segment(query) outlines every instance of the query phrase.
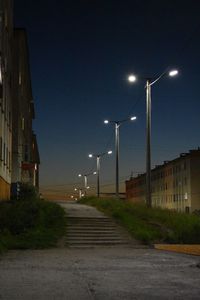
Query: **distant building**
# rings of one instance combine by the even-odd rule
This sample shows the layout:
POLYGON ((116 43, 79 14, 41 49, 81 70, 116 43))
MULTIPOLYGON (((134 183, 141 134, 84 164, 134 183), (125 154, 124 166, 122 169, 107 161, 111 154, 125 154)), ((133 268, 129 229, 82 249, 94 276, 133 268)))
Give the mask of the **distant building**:
POLYGON ((11 163, 12 141, 12 52, 13 32, 12 9, 12 0, 0 0, 0 200, 5 200, 10 198, 11 171, 11 163))
MULTIPOLYGON (((33 132, 32 127, 32 123, 35 116, 33 98, 32 94, 31 79, 29 63, 29 56, 26 32, 25 29, 14 29, 14 36, 13 59, 13 91, 14 93, 12 115, 13 138, 12 141, 13 145, 12 150, 12 186, 16 187, 18 183, 28 183, 38 188, 39 186, 39 164, 40 162, 36 136, 33 132)), ((14 192, 15 188, 12 189, 14 192)))
MULTIPOLYGON (((171 209, 182 212, 192 212, 195 210, 200 210, 200 147, 196 150, 190 150, 189 153, 183 153, 177 158, 171 161, 165 161, 163 165, 156 166, 151 172, 152 202, 152 206, 171 209)), ((143 174, 126 181, 126 198, 133 202, 141 202, 145 203, 146 199, 146 174, 143 174)))

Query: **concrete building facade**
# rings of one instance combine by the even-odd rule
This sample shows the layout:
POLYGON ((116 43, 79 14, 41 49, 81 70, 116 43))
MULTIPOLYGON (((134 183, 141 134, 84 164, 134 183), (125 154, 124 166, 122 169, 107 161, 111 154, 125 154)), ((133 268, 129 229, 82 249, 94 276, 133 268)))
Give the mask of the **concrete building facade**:
POLYGON ((0 3, 0 200, 5 200, 10 198, 11 171, 12 167, 11 163, 12 143, 12 56, 13 34, 12 2, 11 0, 1 0, 0 3))
MULTIPOLYGON (((163 165, 156 166, 151 173, 151 184, 152 206, 170 209, 182 212, 192 212, 196 210, 200 210, 200 147, 196 150, 190 150, 189 153, 183 153, 177 158, 171 161, 165 161, 163 165)), ((126 181, 126 198, 133 202, 141 202, 145 203, 146 199, 146 174, 141 174, 136 177, 126 181)))
POLYGON ((34 105, 32 93, 30 69, 29 64, 29 55, 27 37, 25 29, 14 29, 13 74, 13 89, 14 95, 12 111, 13 119, 12 117, 13 136, 12 143, 13 141, 12 162, 13 167, 12 170, 12 180, 13 192, 18 183, 27 183, 33 185, 38 188, 39 186, 39 164, 40 162, 38 149, 36 136, 33 132, 32 127, 33 120, 35 117, 34 105))

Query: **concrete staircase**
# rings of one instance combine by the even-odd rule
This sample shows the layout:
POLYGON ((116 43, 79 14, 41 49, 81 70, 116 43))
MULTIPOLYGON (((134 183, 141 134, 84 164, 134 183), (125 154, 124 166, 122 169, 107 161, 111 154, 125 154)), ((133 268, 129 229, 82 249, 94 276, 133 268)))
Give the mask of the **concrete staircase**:
POLYGON ((96 217, 75 217, 70 216, 68 217, 67 236, 66 238, 67 246, 72 247, 88 247, 107 246, 130 245, 131 241, 128 235, 109 218, 105 216, 96 217))

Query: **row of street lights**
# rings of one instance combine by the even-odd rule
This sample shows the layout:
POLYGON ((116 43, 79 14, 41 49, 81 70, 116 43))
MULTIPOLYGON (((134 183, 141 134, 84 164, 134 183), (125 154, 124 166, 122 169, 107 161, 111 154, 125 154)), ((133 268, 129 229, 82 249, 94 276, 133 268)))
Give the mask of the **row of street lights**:
POLYGON ((104 124, 110 124, 108 123, 114 124, 115 128, 115 151, 116 169, 116 176, 115 189, 116 197, 119 198, 119 132, 120 126, 124 123, 128 121, 134 121, 138 118, 135 116, 122 120, 118 121, 114 121, 104 120, 104 124))
MULTIPOLYGON (((178 70, 171 70, 163 73, 157 78, 141 78, 145 79, 146 83, 145 87, 146 91, 146 203, 148 207, 152 207, 151 190, 151 87, 163 77, 167 75, 173 77, 178 74, 178 70)), ((108 120, 104 120, 104 124, 114 124, 115 130, 115 151, 116 169, 116 173, 115 188, 116 198, 119 198, 119 132, 120 126, 124 123, 128 121, 134 121, 138 118, 135 116, 122 120, 118 121, 108 120)), ((89 154, 89 158, 96 158, 96 172, 91 173, 82 175, 82 174, 77 175, 80 177, 84 177, 84 182, 85 196, 87 191, 88 186, 87 185, 87 178, 89 175, 96 174, 97 176, 97 196, 100 197, 100 184, 99 180, 100 170, 100 160, 104 155, 108 154, 109 155, 113 153, 110 149, 109 151, 98 154, 89 154)), ((138 78, 132 74, 128 76, 128 81, 133 84, 138 78)), ((80 198, 82 195, 82 189, 79 193, 80 198)))
POLYGON ((101 196, 100 195, 100 162, 101 158, 107 154, 109 155, 113 153, 112 152, 110 149, 109 151, 98 154, 91 154, 87 155, 90 157, 88 158, 94 158, 92 157, 96 158, 96 167, 97 173, 96 171, 97 177, 97 197, 101 196))
POLYGON ((84 179, 84 195, 86 196, 87 195, 87 191, 90 187, 88 185, 88 176, 92 175, 96 175, 98 173, 96 172, 89 172, 91 173, 83 174, 79 174, 78 177, 83 177, 84 179))

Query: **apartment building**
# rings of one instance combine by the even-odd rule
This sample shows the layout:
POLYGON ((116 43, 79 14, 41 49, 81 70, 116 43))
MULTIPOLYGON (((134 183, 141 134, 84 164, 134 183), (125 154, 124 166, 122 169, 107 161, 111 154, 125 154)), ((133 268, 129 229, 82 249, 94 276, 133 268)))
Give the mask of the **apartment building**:
POLYGON ((33 185, 38 188, 39 184, 39 164, 40 162, 38 149, 36 136, 33 132, 32 128, 32 124, 35 117, 34 105, 32 93, 30 69, 29 64, 29 55, 26 31, 22 28, 14 29, 13 74, 13 90, 14 94, 12 114, 13 139, 12 140, 13 144, 12 159, 12 190, 15 195, 17 185, 20 183, 28 183, 33 185))
POLYGON ((13 32, 12 9, 12 0, 1 0, 0 3, 0 200, 5 200, 10 198, 11 171, 11 163, 12 141, 12 54, 13 32))
MULTIPOLYGON (((171 209, 182 212, 192 212, 196 210, 200 210, 200 148, 188 151, 190 153, 183 153, 177 158, 171 161, 165 161, 164 164, 157 166, 151 171, 151 184, 152 206, 171 209)), ((126 181, 126 198, 131 201, 136 202, 141 202, 145 203, 146 199, 146 174, 141 174, 136 177, 126 181)))

